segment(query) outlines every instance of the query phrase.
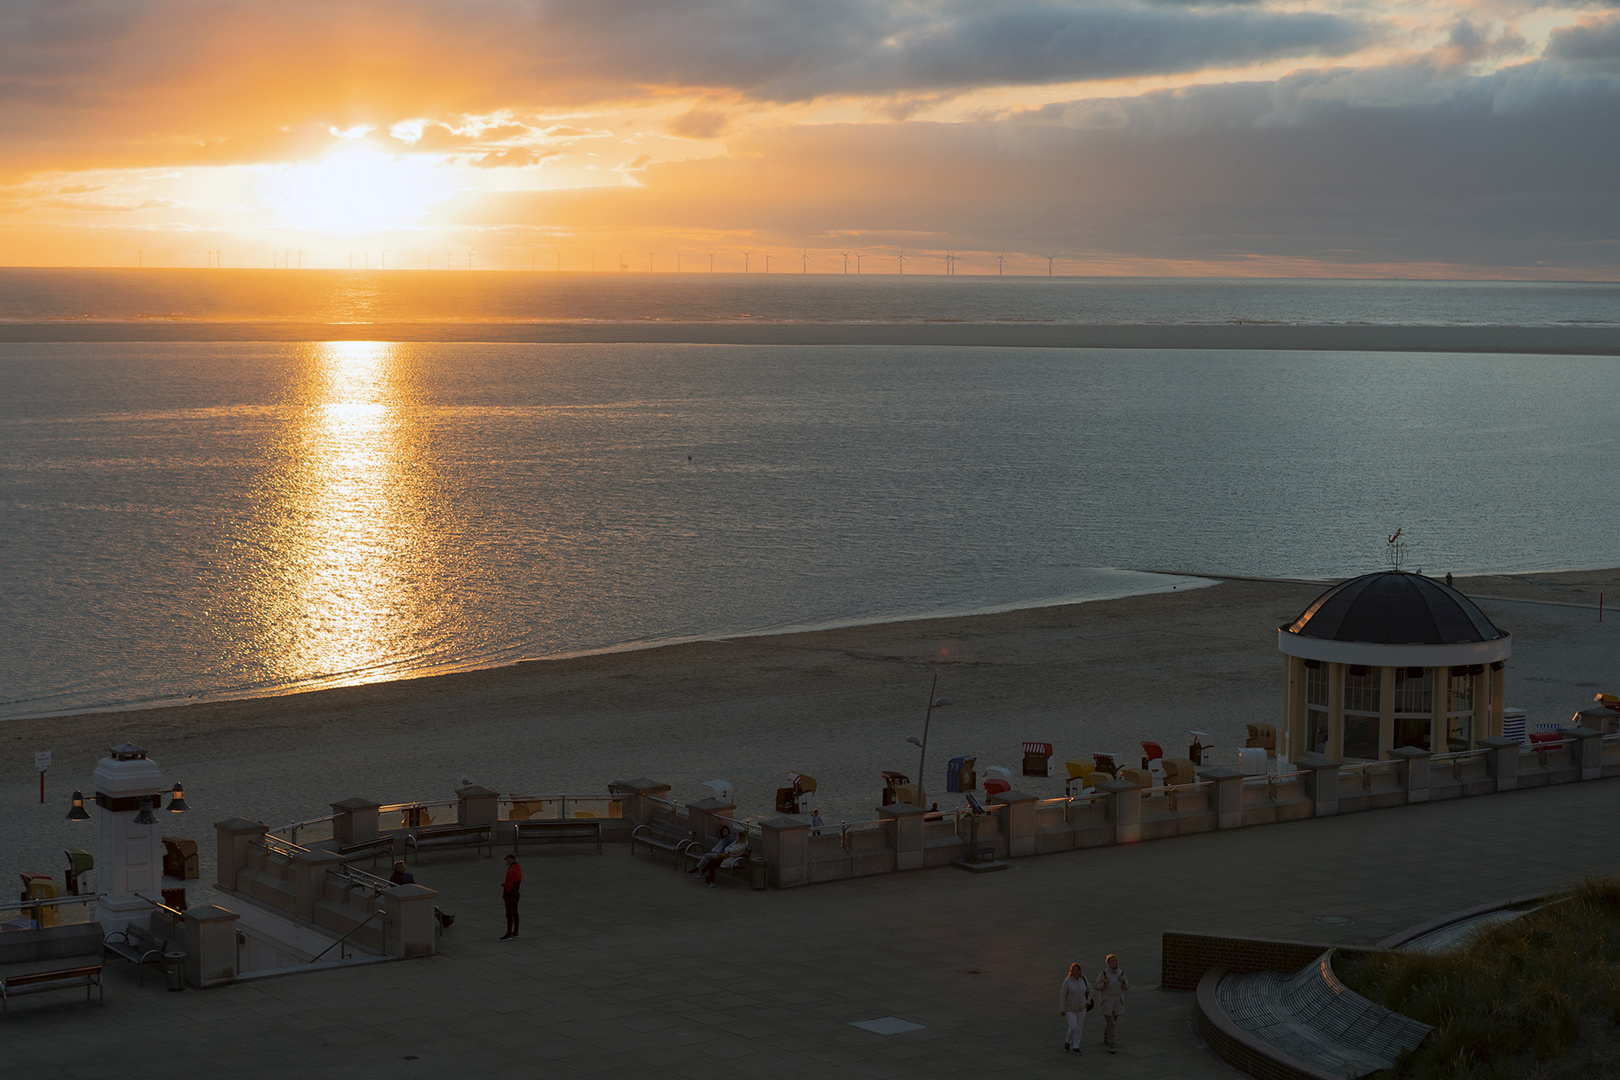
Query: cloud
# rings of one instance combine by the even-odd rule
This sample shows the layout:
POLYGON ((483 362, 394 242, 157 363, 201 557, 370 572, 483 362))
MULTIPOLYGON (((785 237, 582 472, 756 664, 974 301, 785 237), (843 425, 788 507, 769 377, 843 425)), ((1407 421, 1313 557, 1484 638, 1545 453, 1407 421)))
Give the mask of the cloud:
POLYGON ((723 134, 729 125, 730 117, 722 110, 698 106, 673 118, 666 124, 666 128, 670 133, 683 138, 694 139, 713 139, 723 134))
POLYGON ((1587 19, 1575 25, 1555 30, 1550 36, 1545 55, 1550 59, 1565 62, 1584 68, 1591 68, 1608 72, 1620 72, 1620 16, 1599 19, 1587 19))
POLYGON ((482 227, 542 222, 583 235, 607 229, 656 233, 677 222, 692 234, 746 234, 760 246, 800 247, 857 235, 865 245, 1064 252, 1075 270, 1131 259, 1200 260, 1213 267, 1247 265, 1256 259, 1291 260, 1321 268, 1418 263, 1464 268, 1585 267, 1594 277, 1620 274, 1620 143, 1593 134, 1613 130, 1620 111, 1620 80, 1581 77, 1540 61, 1484 76, 1467 76, 1416 60, 1385 71, 1306 70, 1281 80, 1183 88, 1106 101, 1083 101, 970 123, 880 123, 811 125, 743 135, 729 158, 653 165, 636 188, 513 194, 459 205, 460 221, 482 227), (1399 94, 1368 92, 1386 82, 1401 86, 1399 94))

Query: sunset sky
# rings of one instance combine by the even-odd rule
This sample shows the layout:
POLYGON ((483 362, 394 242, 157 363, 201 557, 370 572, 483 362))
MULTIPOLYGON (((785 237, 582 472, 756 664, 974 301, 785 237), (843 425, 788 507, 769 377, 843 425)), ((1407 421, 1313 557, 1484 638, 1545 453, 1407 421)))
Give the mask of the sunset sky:
POLYGON ((662 271, 727 270, 762 269, 843 272, 842 251, 861 251, 864 272, 911 272, 941 273, 952 248, 964 273, 1045 272, 1049 253, 1059 273, 1620 278, 1620 2, 1198 2, 1194 0, 395 0, 0 0, 0 265, 209 265, 270 267, 286 250, 308 267, 479 268, 662 271))

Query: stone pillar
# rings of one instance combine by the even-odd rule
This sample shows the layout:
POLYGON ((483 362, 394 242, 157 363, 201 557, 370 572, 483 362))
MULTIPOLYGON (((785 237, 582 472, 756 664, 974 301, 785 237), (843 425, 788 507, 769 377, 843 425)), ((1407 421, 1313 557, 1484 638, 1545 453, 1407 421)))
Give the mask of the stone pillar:
POLYGON ((643 777, 625 781, 617 781, 609 785, 609 791, 619 793, 623 799, 623 817, 630 820, 633 827, 645 824, 659 816, 654 811, 661 808, 646 800, 653 797, 667 801, 671 785, 643 777))
POLYGON ((1141 814, 1140 799, 1144 789, 1128 780, 1114 779, 1100 786, 1097 791, 1108 795, 1109 816, 1115 827, 1115 844, 1131 844, 1139 841, 1141 832, 1141 814))
POLYGON ((217 883, 227 889, 236 889, 238 872, 245 863, 247 851, 250 844, 263 838, 269 831, 269 827, 263 823, 237 818, 215 823, 217 848, 216 853, 217 883))
POLYGON ((1200 780, 1212 782, 1211 805, 1216 814, 1217 829, 1229 829, 1242 827, 1242 800, 1244 775, 1239 771, 1223 767, 1216 766, 1200 770, 1196 773, 1200 780))
POLYGON ((294 890, 294 913, 297 917, 314 922, 314 903, 324 895, 326 878, 329 871, 344 866, 344 859, 339 853, 328 851, 294 851, 290 859, 290 881, 294 890))
POLYGON ((811 828, 807 820, 796 816, 782 816, 760 823, 761 838, 759 852, 770 864, 770 884, 783 889, 808 883, 808 841, 811 828))
POLYGON ((464 826, 477 825, 493 825, 498 821, 499 792, 478 784, 456 789, 458 801, 457 823, 464 826))
POLYGON ((385 951, 393 957, 403 959, 434 955, 436 951, 436 934, 434 908, 437 894, 434 890, 414 884, 392 886, 382 894, 384 917, 383 935, 385 951))
POLYGON ((1601 732, 1588 727, 1581 726, 1565 730, 1564 737, 1572 741, 1572 758, 1580 770, 1580 780, 1602 779, 1603 760, 1601 732))
MULTIPOLYGON (((989 797, 989 802, 1003 804, 1006 808, 1003 812, 1003 819, 1008 848, 1007 857, 1011 858, 1028 856, 1036 854, 1036 840, 1035 805, 1040 800, 1038 796, 1013 790, 1009 790, 989 797)), ((1134 801, 1139 834, 1140 800, 1139 795, 1134 801)), ((1106 786, 1100 790, 1109 790, 1106 786)))
POLYGON ((379 802, 360 798, 351 798, 330 805, 335 815, 333 823, 333 837, 339 847, 348 847, 376 840, 379 835, 379 802))
POLYGON ((188 985, 199 989, 235 981, 238 973, 237 913, 215 905, 206 905, 189 909, 184 913, 185 977, 188 985))
POLYGON ((1496 791, 1501 792, 1515 790, 1517 786, 1517 769, 1521 745, 1517 740, 1501 737, 1493 737, 1480 740, 1480 746, 1488 751, 1486 760, 1489 774, 1496 781, 1496 791))
POLYGON ((700 840, 711 840, 716 836, 722 823, 713 821, 714 817, 731 817, 735 810, 735 805, 710 798, 696 803, 688 804, 688 827, 697 834, 700 840))
POLYGON ((1313 800, 1313 815, 1319 817, 1335 815, 1337 811, 1338 781, 1340 764, 1322 755, 1309 754, 1302 756, 1296 763, 1297 768, 1306 772, 1306 790, 1313 800))
POLYGON ((1391 750, 1391 756, 1400 762, 1398 770, 1399 780, 1407 795, 1408 804, 1429 801, 1431 781, 1431 752, 1415 747, 1402 747, 1391 750))
POLYGON ((924 868, 923 840, 925 811, 921 808, 901 803, 897 803, 878 808, 879 819, 893 822, 893 839, 896 858, 896 870, 912 870, 924 868))
POLYGON ((169 787, 157 763, 150 760, 143 749, 128 743, 113 747, 92 773, 99 820, 99 841, 96 866, 100 897, 96 913, 104 933, 114 932, 137 920, 144 926, 153 908, 139 893, 155 901, 161 899, 162 869, 162 845, 154 812, 161 812, 161 799, 169 787), (144 813, 152 824, 137 823, 136 818, 144 813))

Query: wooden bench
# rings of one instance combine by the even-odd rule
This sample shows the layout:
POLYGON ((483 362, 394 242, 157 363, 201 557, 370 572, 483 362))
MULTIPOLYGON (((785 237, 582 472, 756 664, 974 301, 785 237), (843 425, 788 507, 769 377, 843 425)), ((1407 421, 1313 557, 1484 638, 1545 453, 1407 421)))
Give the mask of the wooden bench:
POLYGON ((519 820, 510 822, 514 830, 513 847, 514 854, 518 851, 519 844, 527 835, 533 839, 556 842, 595 842, 598 855, 602 853, 602 819, 559 819, 555 820, 519 820))
POLYGON ((493 856, 492 824, 478 825, 453 825, 419 829, 406 834, 405 841, 407 849, 415 851, 418 866, 422 848, 436 846, 441 839, 448 845, 471 838, 480 852, 485 846, 489 846, 489 857, 493 856))
POLYGON ((138 969, 138 986, 143 984, 145 966, 163 964, 165 952, 173 951, 169 941, 133 923, 122 929, 109 933, 103 941, 104 952, 119 956, 136 964, 138 969))
POLYGON ((631 852, 633 856, 637 844, 675 855, 678 862, 689 848, 697 848, 701 854, 701 846, 691 833, 671 823, 655 821, 635 827, 631 835, 631 852))
POLYGON ((102 959, 95 956, 81 956, 13 965, 0 972, 0 1015, 5 1012, 11 997, 84 986, 88 1003, 91 987, 97 988, 104 1006, 104 987, 102 981, 102 959))

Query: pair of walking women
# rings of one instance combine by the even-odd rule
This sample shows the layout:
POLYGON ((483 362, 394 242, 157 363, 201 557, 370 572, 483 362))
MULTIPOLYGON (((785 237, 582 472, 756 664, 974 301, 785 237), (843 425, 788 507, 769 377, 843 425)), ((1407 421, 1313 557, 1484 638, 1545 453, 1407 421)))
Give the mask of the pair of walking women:
POLYGON ((1095 1008, 1101 1011, 1105 1022, 1104 1042, 1110 1053, 1117 1053, 1116 1026, 1118 1017, 1122 1014, 1124 994, 1130 986, 1116 955, 1108 954, 1104 968, 1094 981, 1087 980, 1079 963, 1072 964, 1060 990, 1060 1014, 1064 1016, 1067 1026, 1064 1046, 1065 1052, 1082 1053, 1082 1034, 1087 1013, 1095 1008))

